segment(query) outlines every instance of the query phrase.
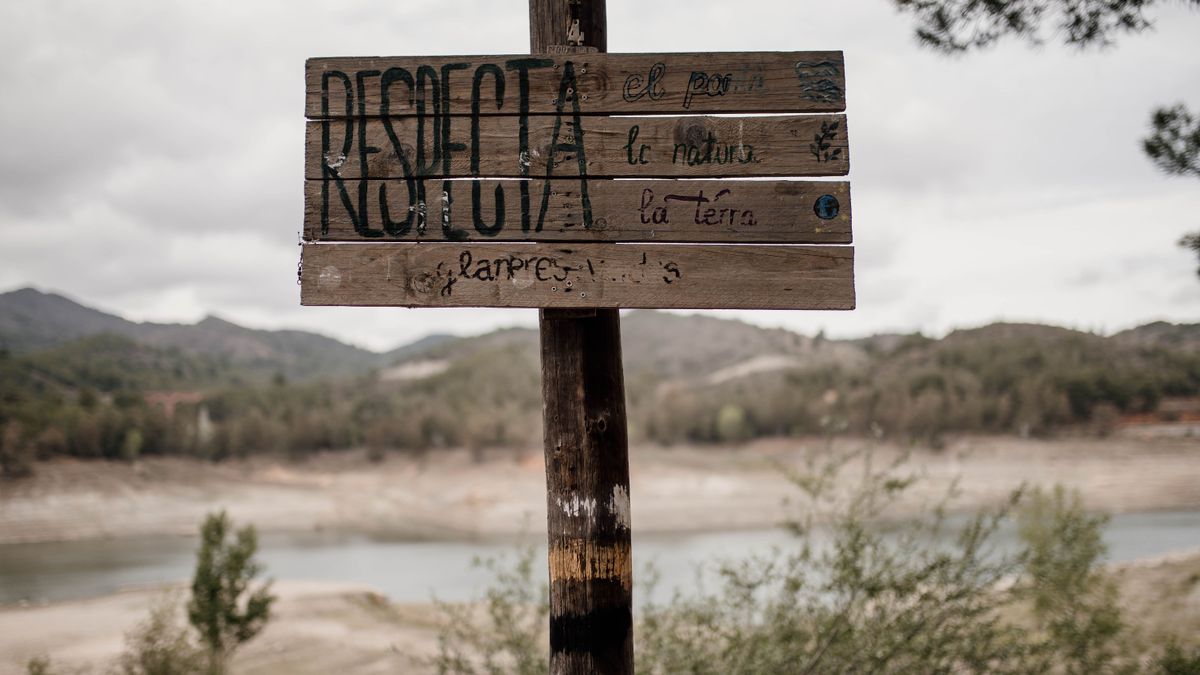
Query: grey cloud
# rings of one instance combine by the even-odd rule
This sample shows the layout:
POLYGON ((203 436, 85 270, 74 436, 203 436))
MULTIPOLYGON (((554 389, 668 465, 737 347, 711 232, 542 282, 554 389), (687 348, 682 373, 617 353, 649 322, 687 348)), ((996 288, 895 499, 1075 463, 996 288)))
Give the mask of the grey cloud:
MULTIPOLYGON (((525 4, 442 0, 316 2, 152 2, 11 2, 0 5, 0 234, 0 283, 7 288, 33 283, 147 319, 190 320, 209 312, 261 327, 303 326, 382 349, 431 331, 481 332, 502 324, 536 325, 536 312, 521 310, 320 309, 299 307, 294 279, 301 214, 304 58, 320 55, 514 53, 527 48, 525 4)), ((1200 92, 1200 15, 1175 7, 1163 8, 1156 33, 1125 39, 1111 52, 1077 54, 1055 46, 1034 52, 1018 44, 951 60, 917 49, 908 19, 894 12, 890 0, 845 0, 824 4, 746 0, 735 7, 709 0, 610 4, 610 48, 614 51, 668 51, 843 49, 847 53, 860 311, 735 313, 758 322, 845 335, 884 330, 940 330, 1003 316, 1120 327, 1148 317, 1196 318, 1194 265, 1173 243, 1200 211, 1200 188, 1157 175, 1136 146, 1150 109, 1200 92), (1107 275, 1122 260, 1145 260, 1144 267, 1107 275)))

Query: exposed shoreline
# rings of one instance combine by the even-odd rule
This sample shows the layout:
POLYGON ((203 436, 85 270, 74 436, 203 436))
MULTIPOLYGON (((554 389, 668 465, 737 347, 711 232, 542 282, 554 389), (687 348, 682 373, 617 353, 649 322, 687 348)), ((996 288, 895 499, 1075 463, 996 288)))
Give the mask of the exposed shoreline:
MULTIPOLYGON (((0 485, 0 544, 192 535, 205 513, 223 508, 239 523, 252 523, 263 533, 335 531, 404 539, 475 540, 541 531, 546 505, 541 450, 489 452, 478 462, 467 451, 441 451, 420 459, 392 453, 376 464, 361 451, 325 453, 300 463, 262 457, 214 464, 178 458, 152 458, 132 464, 62 460, 39 464, 33 478, 0 485)), ((923 477, 892 512, 902 518, 939 499, 956 480, 960 493, 951 507, 966 512, 1001 502, 1017 485, 1065 485, 1079 490, 1087 507, 1112 513, 1200 509, 1200 440, 1188 438, 1139 438, 1028 440, 1006 437, 969 437, 953 440, 943 450, 914 449, 905 468, 923 477)), ((777 525, 796 512, 787 503, 799 494, 780 469, 801 469, 809 458, 868 447, 868 441, 841 438, 830 446, 824 439, 769 439, 738 447, 632 447, 632 524, 640 532, 687 532, 764 528, 777 525)), ((909 450, 892 444, 872 444, 874 466, 883 466, 909 450)), ((852 464, 848 477, 860 475, 852 464)))
MULTIPOLYGON (((429 603, 393 603, 368 586, 348 583, 283 580, 272 588, 278 597, 273 618, 262 634, 236 652, 233 671, 249 675, 361 672, 433 673, 427 661, 437 653, 438 615, 436 607, 429 603)), ((78 673, 103 673, 123 649, 124 635, 145 619, 151 606, 173 592, 177 601, 184 596, 182 583, 155 587, 130 589, 96 598, 26 606, 0 607, 0 675, 23 675, 29 658, 49 655, 54 666, 78 673)), ((1189 635, 1200 629, 1200 600, 1195 579, 1200 578, 1200 548, 1108 566, 1120 590, 1123 613, 1149 643, 1158 644, 1172 635, 1189 635)))
MULTIPOLYGON (((298 464, 263 458, 212 464, 167 457, 130 464, 69 461, 44 462, 30 480, 0 485, 0 544, 193 535, 204 513, 224 507, 238 523, 254 523, 263 534, 330 531, 388 537, 462 540, 510 537, 540 531, 545 515, 544 476, 540 450, 489 453, 479 462, 466 451, 447 451, 421 459, 392 455, 375 464, 363 452, 327 453, 298 464)), ((1159 510, 1200 510, 1200 441, 1189 438, 1139 438, 1028 440, 1003 437, 970 437, 953 440, 943 450, 913 450, 905 469, 924 477, 889 514, 901 519, 938 500, 957 481, 956 511, 969 511, 1003 501, 1015 486, 1063 484, 1079 490, 1089 508, 1116 513, 1159 510)), ((376 590, 359 584, 282 579, 277 585, 278 615, 265 632, 238 654, 235 666, 240 673, 427 672, 422 662, 436 652, 436 611, 430 603, 391 603, 376 590)), ((639 532, 692 532, 771 527, 790 515, 786 500, 799 495, 779 468, 799 469, 809 459, 866 447, 864 440, 773 439, 737 448, 632 448, 633 525, 639 532)), ((23 673, 27 659, 47 653, 61 667, 101 673, 122 649, 124 635, 144 619, 152 602, 170 587, 138 587, 90 599, 0 607, 0 675, 23 673)), ((1150 636, 1200 624, 1200 595, 1178 591, 1200 576, 1200 551, 1195 550, 1113 565, 1129 615, 1150 636)), ((872 465, 880 468, 909 451, 895 445, 875 444, 872 465)), ((844 489, 864 466, 852 462, 844 489)))

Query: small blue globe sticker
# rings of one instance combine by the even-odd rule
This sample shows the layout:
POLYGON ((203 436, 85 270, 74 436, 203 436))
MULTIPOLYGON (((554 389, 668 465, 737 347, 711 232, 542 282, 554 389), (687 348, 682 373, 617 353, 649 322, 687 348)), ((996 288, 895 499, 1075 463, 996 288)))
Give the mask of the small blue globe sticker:
POLYGON ((820 197, 814 202, 814 212, 820 219, 829 220, 837 217, 840 209, 840 204, 836 197, 827 194, 820 197))

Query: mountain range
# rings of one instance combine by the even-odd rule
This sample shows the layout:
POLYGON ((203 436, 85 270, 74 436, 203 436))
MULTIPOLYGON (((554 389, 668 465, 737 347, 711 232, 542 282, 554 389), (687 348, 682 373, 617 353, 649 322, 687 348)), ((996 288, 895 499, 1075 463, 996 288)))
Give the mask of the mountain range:
MULTIPOLYGON (((408 363, 444 363, 510 346, 530 354, 537 349, 537 330, 509 328, 474 337, 432 335, 385 353, 371 352, 319 334, 297 330, 270 331, 248 328, 211 316, 195 324, 138 323, 92 308, 57 294, 25 288, 0 294, 0 349, 19 355, 51 349, 99 335, 119 335, 145 348, 199 357, 237 371, 241 378, 266 378, 280 375, 295 380, 355 376, 378 370, 397 372, 402 379, 414 370, 388 371, 408 363)), ((1153 323, 1104 337, 1057 327, 1028 324, 998 324, 955 331, 939 341, 916 335, 880 335, 854 340, 832 340, 700 315, 682 315, 637 310, 622 318, 625 366, 628 376, 702 381, 713 384, 773 371, 836 366, 852 369, 863 367, 873 359, 915 344, 959 345, 974 341, 1053 341, 1075 335, 1123 349, 1158 347, 1190 353, 1200 352, 1200 324, 1153 323)))
MULTIPOLYGON (((311 332, 254 330, 212 317, 191 325, 131 322, 50 293, 26 289, 0 295, 0 425, 25 456, 125 457, 139 452, 217 457, 282 450, 296 457, 319 450, 366 446, 420 452, 439 447, 520 447, 538 443, 542 410, 538 331, 512 327, 473 337, 432 336, 385 353, 369 352, 311 332), (176 403, 201 405, 213 427, 203 434, 169 412, 176 403)), ((1043 325, 1004 323, 959 330, 937 339, 915 334, 836 340, 707 316, 635 311, 622 316, 622 347, 630 437, 664 444, 736 442, 752 438, 849 432, 937 443, 950 433, 1111 433, 1119 424, 1200 422, 1200 324, 1154 323, 1108 336, 1043 325)), ((13 467, 0 461, 0 475, 13 467)))
POLYGON ((363 373, 403 358, 406 354, 449 340, 450 336, 432 335, 412 344, 384 354, 368 351, 319 334, 297 330, 268 331, 248 328, 211 316, 195 324, 136 323, 89 307, 57 294, 24 288, 0 295, 0 348, 15 354, 24 354, 61 346, 82 338, 103 334, 123 336, 147 347, 213 358, 252 376, 281 374, 291 379, 307 379, 363 373))

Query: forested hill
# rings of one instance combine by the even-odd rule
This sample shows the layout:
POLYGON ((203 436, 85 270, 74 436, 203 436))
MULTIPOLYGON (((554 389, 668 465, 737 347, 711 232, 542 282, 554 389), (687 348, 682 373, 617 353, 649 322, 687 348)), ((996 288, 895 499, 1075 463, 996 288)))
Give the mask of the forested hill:
MULTIPOLYGON (((258 452, 304 453, 325 448, 359 447, 421 451, 452 446, 530 445, 539 442, 540 408, 537 331, 511 328, 468 339, 436 335, 385 354, 371 353, 310 332, 250 330, 215 318, 192 325, 138 324, 91 309, 61 297, 28 289, 0 295, 0 474, 37 456, 134 457, 144 454, 189 454, 211 458, 258 452)), ((1043 325, 1001 324, 956 331, 939 340, 915 335, 884 335, 854 340, 833 340, 715 318, 642 311, 626 314, 622 322, 631 437, 650 442, 732 442, 760 436, 845 432, 937 441, 945 434, 963 432, 1038 434, 1106 432, 1131 419, 1171 421, 1193 415, 1200 392, 1200 325, 1149 324, 1108 337, 1043 325)))

